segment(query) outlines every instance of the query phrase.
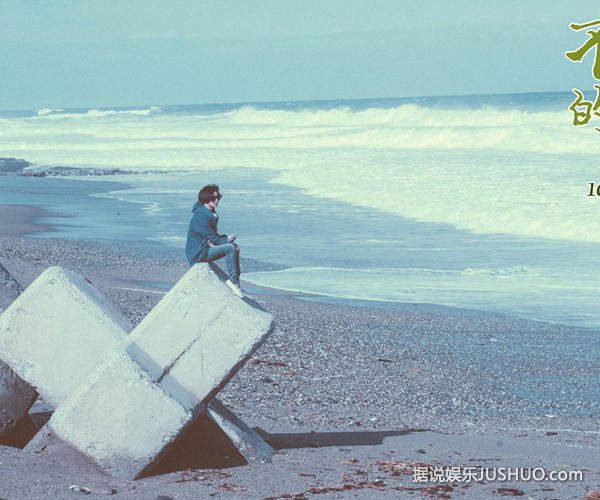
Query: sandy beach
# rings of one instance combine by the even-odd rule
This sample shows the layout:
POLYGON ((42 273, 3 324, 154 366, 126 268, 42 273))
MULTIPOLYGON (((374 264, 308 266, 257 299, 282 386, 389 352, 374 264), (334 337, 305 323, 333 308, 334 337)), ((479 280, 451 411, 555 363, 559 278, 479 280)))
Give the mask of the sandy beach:
POLYGON ((2 205, 0 209, 2 216, 0 219, 0 235, 5 236, 23 235, 41 231, 48 230, 48 226, 36 221, 45 213, 42 209, 36 207, 24 205, 2 205))
MULTIPOLYGON (((0 498, 73 498, 79 494, 71 486, 89 489, 88 498, 105 497, 150 499, 245 498, 492 498, 511 495, 539 499, 583 498, 588 491, 600 489, 600 439, 589 391, 597 391, 597 370, 585 356, 560 360, 561 342, 582 353, 591 339, 589 330, 487 313, 425 305, 386 306, 327 303, 321 299, 248 286, 254 297, 276 317, 276 331, 220 394, 221 400, 279 451, 271 464, 247 466, 232 458, 225 467, 207 468, 198 454, 173 449, 172 470, 132 482, 116 481, 77 457, 33 455, 11 446, 0 446, 0 498), (437 467, 516 468, 541 468, 546 471, 583 471, 583 481, 529 481, 413 482, 414 467, 428 465, 437 467)), ((25 235, 39 229, 35 221, 44 211, 14 205, 0 208, 0 261, 25 288, 48 266, 59 265, 88 277, 134 324, 139 322, 188 268, 184 261, 133 253, 130 249, 100 243, 42 238, 25 235)), ((50 411, 40 400, 31 411, 41 421, 50 411)))

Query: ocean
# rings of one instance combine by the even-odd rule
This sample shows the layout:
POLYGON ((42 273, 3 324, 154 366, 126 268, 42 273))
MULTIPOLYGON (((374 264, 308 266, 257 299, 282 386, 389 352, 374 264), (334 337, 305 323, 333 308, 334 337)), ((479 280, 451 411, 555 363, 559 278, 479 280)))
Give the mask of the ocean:
POLYGON ((337 299, 405 303, 426 303, 499 312, 522 317, 595 328, 600 327, 596 273, 600 273, 600 196, 588 196, 591 183, 600 183, 600 137, 593 127, 572 127, 571 92, 529 94, 196 105, 0 112, 0 156, 26 159, 39 173, 58 166, 91 169, 122 169, 136 174, 48 177, 0 176, 0 203, 22 203, 45 207, 53 214, 45 220, 57 228, 41 236, 115 241, 182 258, 187 226, 198 189, 212 182, 221 185, 220 230, 238 234, 243 256, 264 263, 263 270, 244 273, 243 279, 258 285, 315 293, 337 299))

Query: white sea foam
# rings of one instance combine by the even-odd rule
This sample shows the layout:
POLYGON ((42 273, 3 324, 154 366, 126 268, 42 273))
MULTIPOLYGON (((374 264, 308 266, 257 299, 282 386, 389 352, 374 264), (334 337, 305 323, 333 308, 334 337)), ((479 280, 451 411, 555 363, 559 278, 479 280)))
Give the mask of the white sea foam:
MULTIPOLYGON (((297 292, 316 293, 324 295, 355 299, 389 301, 416 302, 434 302, 427 298, 433 295, 434 289, 437 303, 460 306, 455 300, 466 299, 468 292, 474 293, 483 289, 481 279, 473 279, 466 281, 459 271, 431 269, 374 269, 370 268, 358 269, 323 267, 303 267, 300 266, 277 271, 248 273, 244 275, 244 279, 256 284, 297 292), (455 294, 455 287, 460 287, 462 294, 455 294)), ((491 287, 489 283, 484 288, 489 291, 491 287)), ((511 286, 500 283, 501 287, 511 286)))
POLYGON ((149 116, 150 114, 160 112, 162 108, 154 106, 147 108, 116 110, 102 110, 95 108, 80 112, 65 112, 61 109, 44 108, 37 111, 38 117, 42 116, 49 119, 58 120, 79 119, 77 120, 88 119, 94 119, 110 117, 131 115, 136 116, 149 116))
POLYGON ((592 128, 574 128, 565 105, 565 110, 528 112, 512 109, 435 109, 409 104, 388 109, 374 108, 357 111, 344 107, 326 110, 267 110, 246 106, 235 110, 211 115, 161 113, 157 107, 134 110, 91 110, 81 113, 49 113, 30 118, 0 119, 0 140, 4 154, 26 159, 45 166, 112 167, 145 170, 149 169, 184 170, 235 168, 257 168, 273 170, 275 182, 300 188, 312 196, 337 199, 419 221, 451 224, 457 228, 479 233, 502 233, 545 238, 600 242, 600 226, 595 199, 585 197, 588 181, 600 181, 593 177, 600 148, 600 140, 592 128))
POLYGON ((170 236, 163 235, 155 237, 149 237, 148 239, 150 240, 168 244, 172 246, 176 246, 180 248, 184 248, 186 239, 185 236, 170 236))
POLYGON ((62 109, 44 108, 42 108, 37 111, 37 115, 40 116, 48 115, 53 113, 57 113, 63 111, 62 109))
POLYGON ((458 307, 493 310, 499 312, 515 314, 533 319, 543 319, 553 321, 569 321, 574 324, 598 327, 597 315, 590 315, 590 307, 600 292, 600 285, 592 282, 585 276, 577 276, 555 269, 513 266, 504 268, 489 268, 456 270, 450 269, 397 268, 377 269, 367 268, 359 269, 324 267, 294 267, 278 271, 247 273, 242 278, 255 284, 296 292, 315 293, 322 295, 349 299, 372 300, 387 302, 432 303, 458 307))

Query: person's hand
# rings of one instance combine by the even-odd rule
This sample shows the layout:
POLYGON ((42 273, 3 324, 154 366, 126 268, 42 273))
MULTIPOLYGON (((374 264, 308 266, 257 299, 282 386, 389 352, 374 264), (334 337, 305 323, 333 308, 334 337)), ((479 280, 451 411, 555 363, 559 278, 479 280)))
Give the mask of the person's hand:
POLYGON ((234 233, 233 235, 229 235, 227 239, 229 243, 233 243, 237 237, 234 233))
POLYGON ((208 240, 208 245, 209 247, 213 247, 215 246, 213 242, 209 241, 208 240))

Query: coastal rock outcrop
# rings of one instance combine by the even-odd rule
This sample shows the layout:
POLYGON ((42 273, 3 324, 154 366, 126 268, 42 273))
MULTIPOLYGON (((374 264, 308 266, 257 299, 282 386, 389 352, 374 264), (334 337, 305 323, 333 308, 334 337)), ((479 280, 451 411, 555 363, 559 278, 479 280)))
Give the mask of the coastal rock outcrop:
POLYGON ((0 174, 15 174, 23 172, 24 170, 33 165, 28 161, 21 159, 11 158, 0 158, 0 174))
POLYGON ((29 177, 58 177, 81 176, 105 176, 159 174, 168 173, 163 170, 146 170, 140 171, 117 168, 90 168, 59 166, 53 167, 37 167, 34 169, 24 169, 18 172, 18 175, 29 177))
POLYGON ((35 166, 33 169, 33 164, 23 159, 11 158, 0 158, 0 175, 16 175, 28 177, 58 177, 81 176, 100 176, 127 175, 160 174, 168 173, 167 171, 158 169, 146 170, 131 170, 118 168, 102 167, 89 168, 65 166, 35 166))

